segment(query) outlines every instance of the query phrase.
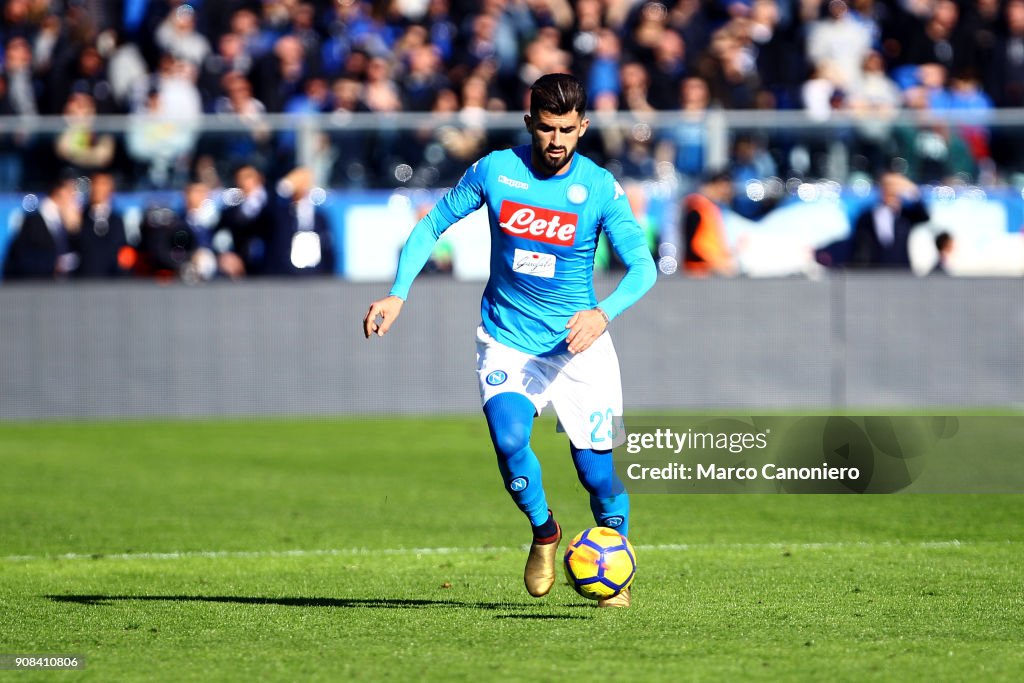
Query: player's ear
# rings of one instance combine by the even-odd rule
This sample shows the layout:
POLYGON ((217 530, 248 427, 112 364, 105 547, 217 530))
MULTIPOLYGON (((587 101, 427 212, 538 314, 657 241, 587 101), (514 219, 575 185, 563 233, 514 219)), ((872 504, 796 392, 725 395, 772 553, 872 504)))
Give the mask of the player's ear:
POLYGON ((589 126, 590 122, 589 118, 583 117, 580 122, 580 131, 579 136, 582 137, 586 132, 589 126))
POLYGON ((533 133, 532 123, 533 125, 532 117, 528 114, 524 114, 524 121, 527 131, 533 133))

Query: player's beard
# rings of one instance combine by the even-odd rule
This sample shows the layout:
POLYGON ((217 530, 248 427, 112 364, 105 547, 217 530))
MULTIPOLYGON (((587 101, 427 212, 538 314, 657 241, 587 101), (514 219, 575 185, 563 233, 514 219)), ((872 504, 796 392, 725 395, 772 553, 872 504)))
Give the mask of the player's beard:
POLYGON ((564 168, 572 159, 576 151, 575 147, 570 149, 566 147, 558 148, 564 150, 563 154, 553 158, 548 155, 548 147, 542 146, 538 139, 533 139, 533 160, 540 170, 551 175, 554 175, 564 168))

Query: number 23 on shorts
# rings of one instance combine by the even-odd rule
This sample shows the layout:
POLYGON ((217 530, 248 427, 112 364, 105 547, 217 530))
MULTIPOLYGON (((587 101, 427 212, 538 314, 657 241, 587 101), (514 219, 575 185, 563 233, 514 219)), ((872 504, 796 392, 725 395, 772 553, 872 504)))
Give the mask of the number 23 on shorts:
POLYGON ((615 445, 618 435, 618 425, 611 407, 605 411, 596 411, 590 414, 589 422, 592 426, 590 434, 591 441, 595 446, 599 444, 606 444, 609 448, 615 445))

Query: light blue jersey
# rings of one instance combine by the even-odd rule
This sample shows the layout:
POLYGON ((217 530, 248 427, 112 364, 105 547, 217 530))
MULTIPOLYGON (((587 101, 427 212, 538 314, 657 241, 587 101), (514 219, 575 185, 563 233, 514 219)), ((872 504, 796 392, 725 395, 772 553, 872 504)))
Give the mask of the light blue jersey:
POLYGON ((422 268, 441 233, 456 222, 486 204, 491 236, 490 277, 482 297, 481 314, 484 329, 499 342, 533 355, 542 356, 566 351, 567 322, 576 312, 600 306, 612 319, 641 297, 654 284, 656 270, 643 233, 633 215, 623 191, 611 174, 580 154, 574 154, 568 173, 551 176, 537 175, 532 168, 529 144, 517 148, 493 152, 473 164, 458 183, 414 229, 403 251, 392 295, 406 299, 413 280, 422 268), (602 229, 629 270, 613 294, 598 304, 593 287, 594 255, 602 229))

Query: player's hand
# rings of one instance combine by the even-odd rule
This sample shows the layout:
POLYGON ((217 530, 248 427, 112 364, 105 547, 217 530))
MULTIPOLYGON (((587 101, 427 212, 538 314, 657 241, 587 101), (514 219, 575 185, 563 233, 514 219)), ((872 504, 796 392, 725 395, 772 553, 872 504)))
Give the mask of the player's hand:
POLYGON ((368 340, 372 335, 383 336, 390 328, 399 314, 404 303, 403 299, 396 296, 389 296, 371 304, 363 322, 364 335, 368 340))
POLYGON ((607 320, 604 314, 598 309, 590 309, 576 312, 565 326, 570 331, 567 337, 568 350, 574 354, 585 350, 591 346, 595 340, 603 334, 607 327, 607 320))

